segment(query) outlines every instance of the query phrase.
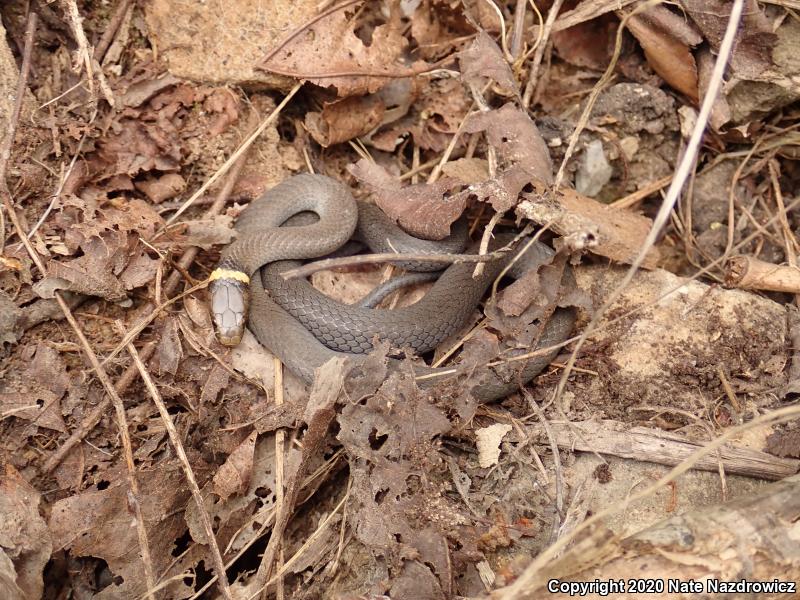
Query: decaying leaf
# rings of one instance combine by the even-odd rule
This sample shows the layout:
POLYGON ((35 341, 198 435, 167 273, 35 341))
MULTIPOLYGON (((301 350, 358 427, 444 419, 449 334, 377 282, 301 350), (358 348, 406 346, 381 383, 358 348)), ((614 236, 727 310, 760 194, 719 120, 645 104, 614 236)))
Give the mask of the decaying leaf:
POLYGON ((400 59, 409 42, 402 34, 399 19, 390 16, 389 21, 371 29, 368 44, 355 33, 360 21, 354 17, 354 10, 350 8, 334 12, 305 29, 300 36, 285 43, 277 53, 261 64, 260 68, 270 72, 306 80, 321 86, 335 86, 339 97, 344 97, 375 92, 385 85, 387 75, 412 74, 415 70, 422 70, 427 65, 422 61, 417 61, 410 66, 403 65, 400 59))
POLYGON ((314 139, 322 146, 326 147, 358 137, 368 133, 381 124, 386 108, 378 95, 368 95, 366 96, 354 96, 325 105, 321 113, 313 112, 307 112, 305 119, 305 124, 314 139))
POLYGON ((62 416, 60 401, 69 388, 71 380, 64 363, 56 350, 42 343, 37 346, 29 366, 20 380, 12 381, 7 379, 0 388, 0 411, 4 416, 25 419, 38 426, 62 432, 67 430, 62 416))
POLYGON ((125 300, 128 291, 146 284, 154 278, 159 264, 159 260, 148 257, 149 250, 139 239, 152 237, 162 221, 149 205, 137 199, 118 207, 111 206, 100 208, 94 203, 73 197, 67 199, 64 209, 55 221, 57 225, 64 228, 64 240, 67 253, 76 253, 79 249, 83 254, 73 260, 51 261, 48 265, 48 276, 36 284, 37 293, 44 298, 51 298, 54 290, 63 289, 88 295, 100 296, 112 301, 125 300))
POLYGON ((468 48, 459 53, 459 61, 462 79, 469 84, 482 86, 488 78, 497 84, 499 88, 507 94, 518 94, 517 85, 510 67, 506 61, 499 46, 485 31, 480 31, 468 48))
POLYGON ((448 178, 443 178, 432 184, 420 184, 403 187, 380 166, 363 159, 350 168, 350 172, 371 189, 377 205, 404 229, 413 235, 427 239, 442 239, 450 234, 450 226, 462 213, 466 205, 466 195, 450 195, 454 188, 460 184, 448 178))
POLYGON ((502 213, 515 206, 521 190, 535 179, 548 184, 553 183, 553 167, 548 149, 535 124, 526 113, 509 103, 499 109, 473 115, 465 126, 465 131, 470 133, 485 132, 489 142, 497 151, 501 164, 496 178, 470 189, 469 193, 477 195, 479 199, 490 202, 495 210, 502 213))
POLYGON ((257 434, 253 431, 229 456, 225 463, 218 470, 213 479, 213 488, 215 493, 221 497, 224 502, 230 495, 242 493, 247 490, 252 474, 255 445, 257 434))
POLYGON ((40 493, 28 483, 14 467, 6 463, 3 467, 4 472, 0 478, 0 556, 0 587, 3 591, 4 598, 17 600, 41 598, 44 586, 42 574, 53 549, 50 533, 45 522, 39 514, 40 493))
MULTIPOLYGON (((89 556, 101 558, 107 562, 112 574, 121 577, 94 596, 99 599, 140 597, 146 589, 136 529, 129 506, 129 489, 126 481, 124 477, 109 483, 105 489, 90 489, 55 502, 52 508, 49 525, 55 547, 69 549, 73 556, 89 556)), ((161 574, 174 560, 175 542, 185 529, 183 510, 189 494, 181 469, 176 464, 169 468, 162 462, 161 467, 149 472, 149 476, 140 478, 140 494, 139 501, 145 522, 154 571, 161 574)), ((172 597, 182 597, 186 586, 180 578, 167 588, 172 597)))

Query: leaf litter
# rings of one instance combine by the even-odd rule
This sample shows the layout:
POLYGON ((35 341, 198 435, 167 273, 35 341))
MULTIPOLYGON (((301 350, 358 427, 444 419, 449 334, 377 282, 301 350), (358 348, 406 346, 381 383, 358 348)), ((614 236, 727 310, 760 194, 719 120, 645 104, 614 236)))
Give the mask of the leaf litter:
MULTIPOLYGON (((0 529, 0 580, 12 597, 132 598, 148 594, 135 522, 137 502, 141 509, 152 568, 165 587, 152 597, 189 598, 220 593, 203 518, 209 516, 233 594, 276 593, 274 574, 293 598, 388 596, 393 598, 479 596, 509 583, 520 572, 520 562, 547 546, 547 529, 560 522, 553 498, 564 491, 546 446, 534 441, 530 402, 540 402, 551 418, 600 416, 633 423, 635 389, 650 394, 650 386, 610 381, 616 373, 631 377, 614 339, 602 337, 583 351, 568 386, 581 402, 545 404, 556 372, 547 370, 530 393, 513 395, 491 408, 479 405, 469 391, 481 382, 481 367, 511 350, 527 349, 538 336, 537 322, 558 306, 577 306, 588 317, 601 299, 601 277, 569 294, 561 286, 568 262, 628 263, 643 245, 662 187, 653 186, 672 173, 683 141, 680 119, 689 119, 706 87, 712 61, 727 22, 727 7, 683 1, 684 13, 664 4, 635 14, 627 21, 630 34, 615 67, 619 81, 607 85, 593 106, 572 156, 564 156, 589 90, 613 57, 613 34, 639 1, 554 32, 533 106, 521 106, 538 24, 528 9, 517 49, 501 41, 504 28, 513 42, 514 3, 428 2, 298 4, 295 21, 287 17, 269 31, 271 46, 258 46, 259 12, 235 7, 237 28, 224 53, 216 47, 200 60, 191 45, 215 34, 184 28, 157 54, 158 40, 169 38, 163 15, 173 0, 136 9, 122 22, 127 46, 101 67, 117 105, 113 110, 82 85, 67 56, 78 44, 59 9, 36 5, 43 12, 30 86, 41 105, 35 119, 21 122, 8 177, 24 227, 29 229, 44 215, 30 241, 47 265, 39 274, 18 238, 7 225, 0 248, 0 389, 4 476, 0 482, 0 503, 7 518, 0 529), (450 378, 422 389, 413 378, 413 360, 383 346, 366 363, 326 365, 310 391, 287 373, 283 393, 275 388, 271 356, 250 337, 229 355, 214 339, 202 292, 155 310, 173 292, 187 289, 212 269, 239 207, 203 215, 200 201, 180 223, 167 225, 170 213, 223 164, 247 134, 243 116, 251 111, 269 114, 280 96, 251 85, 258 70, 305 82, 303 93, 252 147, 232 198, 243 203, 307 165, 350 183, 404 228, 421 237, 440 239, 464 215, 482 228, 492 210, 549 227, 561 239, 549 261, 487 302, 465 333, 450 378), (136 376, 122 386, 140 495, 130 491, 116 423, 101 410, 106 395, 70 331, 58 322, 57 291, 68 298, 88 342, 101 357, 119 344, 118 321, 130 330, 145 315, 153 319, 133 343, 155 345, 145 364, 165 402, 205 501, 198 507, 186 487, 178 453, 136 376), (205 83, 182 78, 178 57, 214 65, 205 83), (261 58, 225 71, 239 44, 261 58), (75 433, 80 439, 52 470, 43 465, 75 433), (554 191, 555 165, 566 158, 566 185, 554 191), (192 247, 203 249, 188 265, 180 266, 181 253, 192 247), (276 452, 276 431, 288 439, 281 453, 276 452)), ((723 257, 732 244, 759 235, 743 248, 776 262, 785 260, 785 232, 763 223, 779 208, 764 165, 777 170, 778 189, 792 189, 797 172, 774 137, 791 124, 790 103, 798 99, 788 82, 797 76, 783 50, 797 34, 782 7, 746 2, 745 18, 730 63, 731 80, 713 111, 704 164, 698 166, 693 204, 684 205, 645 266, 688 272, 688 265, 723 257), (764 90, 758 106, 741 100, 755 89, 764 90), (734 162, 743 143, 754 159, 734 162)), ((730 354, 723 392, 709 355, 694 347, 670 362, 675 406, 667 405, 651 426, 692 429, 681 417, 701 404, 699 398, 742 397, 754 410, 768 410, 772 391, 798 375, 783 372, 789 361, 768 339, 728 326, 719 339, 730 354)), ((796 428, 764 435, 764 448, 792 458, 796 428)), ((3 8, 4 23, 18 52, 24 26, 17 12, 3 8)), ((129 361, 122 353, 105 361, 113 380, 123 381, 129 361)), ((190 23, 192 12, 218 7, 174 2, 177 16, 190 23)), ((101 35, 106 16, 87 10, 84 26, 101 35)), ((355 288, 364 267, 337 275, 337 285, 355 288)), ((732 405, 715 414, 714 427, 736 418, 732 405)), ((615 332, 618 338, 638 334, 636 321, 615 332)), ((774 343, 790 334, 769 330, 774 343)))

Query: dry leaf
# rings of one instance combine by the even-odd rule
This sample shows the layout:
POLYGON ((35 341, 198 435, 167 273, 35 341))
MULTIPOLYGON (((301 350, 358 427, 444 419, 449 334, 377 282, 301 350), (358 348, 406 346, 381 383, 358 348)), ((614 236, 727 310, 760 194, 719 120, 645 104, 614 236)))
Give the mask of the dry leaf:
POLYGON ((254 431, 229 455, 226 461, 219 469, 213 478, 213 491, 224 500, 233 495, 244 493, 248 488, 252 475, 256 439, 258 434, 254 431))
POLYGON ((681 16, 674 13, 664 6, 654 6, 641 13, 636 14, 628 20, 628 28, 637 39, 644 50, 646 58, 655 71, 659 75, 674 88, 683 93, 696 103, 698 99, 698 78, 697 67, 690 48, 700 44, 703 37, 681 16))
POLYGON ((42 576, 44 568, 50 558, 53 547, 51 536, 46 524, 39 513, 40 493, 28 483, 14 467, 7 463, 3 466, 4 472, 0 478, 0 560, 0 589, 4 590, 3 598, 35 599, 42 597, 44 585, 42 576))
POLYGON ((326 147, 365 135, 380 125, 385 111, 385 107, 381 99, 376 95, 354 96, 326 105, 321 113, 313 112, 306 113, 305 124, 313 138, 322 146, 326 147))
POLYGON ((509 65, 506 61, 499 46, 485 31, 480 31, 468 48, 459 53, 459 62, 462 80, 469 84, 480 86, 485 85, 487 79, 494 81, 501 90, 508 94, 518 94, 518 87, 509 65))
POLYGON ((350 173, 367 186, 372 192, 377 205, 392 219, 396 221, 403 229, 415 236, 425 239, 441 240, 450 234, 450 225, 461 216, 466 205, 467 195, 450 195, 454 187, 459 187, 458 183, 448 178, 442 178, 432 184, 419 184, 403 187, 381 167, 375 163, 363 159, 349 168, 350 173))
POLYGON ((320 86, 335 86, 339 97, 345 97, 376 92, 387 83, 386 75, 395 75, 399 73, 411 73, 411 69, 423 70, 427 65, 419 60, 409 67, 401 63, 401 59, 409 41, 401 34, 402 24, 396 19, 390 18, 389 22, 373 27, 367 44, 355 32, 360 23, 355 17, 356 7, 336 11, 306 28, 301 35, 289 41, 273 56, 259 65, 263 70, 308 81, 320 86), (370 76, 373 72, 379 76, 370 76))

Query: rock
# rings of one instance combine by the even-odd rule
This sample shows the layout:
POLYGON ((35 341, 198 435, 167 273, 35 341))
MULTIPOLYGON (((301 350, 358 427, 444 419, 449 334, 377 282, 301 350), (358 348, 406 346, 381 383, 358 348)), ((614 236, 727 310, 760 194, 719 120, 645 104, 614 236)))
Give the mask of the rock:
POLYGON ((145 4, 145 14, 153 46, 167 59, 169 71, 176 76, 201 82, 287 90, 293 85, 293 80, 256 69, 257 65, 288 33, 317 15, 317 2, 306 0, 291 2, 267 0, 254 4, 248 0, 232 0, 225 2, 198 2, 191 0, 154 0, 145 4))
MULTIPOLYGON (((586 402, 609 418, 650 419, 663 407, 663 419, 682 422, 685 418, 669 412, 671 408, 697 413, 718 399, 727 397, 723 376, 742 406, 773 406, 774 392, 785 384, 784 366, 789 360, 786 311, 782 305, 752 293, 713 287, 698 281, 691 281, 679 287, 684 279, 662 269, 638 274, 608 314, 616 318, 637 308, 633 315, 625 317, 596 333, 584 352, 587 368, 597 371, 599 375, 570 388, 578 401, 586 402)), ((576 275, 580 287, 589 292, 595 306, 600 306, 624 275, 626 269, 595 266, 578 269, 576 275)), ((726 412, 737 408, 726 407, 726 412)))

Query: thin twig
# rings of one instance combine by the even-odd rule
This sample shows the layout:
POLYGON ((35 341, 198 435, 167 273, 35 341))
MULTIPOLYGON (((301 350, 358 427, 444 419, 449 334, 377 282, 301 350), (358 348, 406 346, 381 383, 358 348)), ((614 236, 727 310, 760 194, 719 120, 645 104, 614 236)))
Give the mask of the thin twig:
MULTIPOLYGON (((283 428, 279 428, 275 433, 275 508, 276 514, 281 514, 284 509, 284 452, 285 432, 283 428)), ((274 357, 273 361, 274 373, 274 397, 276 406, 280 406, 284 403, 283 366, 279 358, 274 357)), ((277 592, 277 600, 283 600, 284 595, 282 570, 283 566, 283 546, 280 540, 281 547, 278 552, 277 563, 278 578, 276 582, 277 592)), ((266 587, 261 597, 266 600, 266 587)))
POLYGON ((346 77, 402 78, 413 77, 434 72, 441 69, 444 65, 454 60, 456 56, 453 54, 447 56, 432 64, 425 64, 414 67, 402 68, 397 68, 393 70, 376 71, 366 70, 333 71, 317 73, 307 73, 273 67, 268 68, 269 72, 293 78, 306 80, 317 79, 324 79, 346 77))
POLYGON ((411 254, 383 253, 324 259, 282 272, 281 276, 285 279, 305 278, 318 271, 369 264, 388 262, 392 263, 399 262, 415 261, 436 262, 446 264, 471 263, 481 263, 502 258, 509 248, 502 248, 493 252, 481 255, 473 254, 411 254))
POLYGON ((94 50, 94 56, 97 61, 102 64, 103 59, 115 36, 130 6, 135 0, 120 0, 113 15, 106 25, 105 30, 97 45, 94 50))
POLYGON ((523 109, 527 109, 530 104, 532 96, 538 82, 538 72, 550 34, 553 28, 553 25, 563 3, 563 0, 555 0, 549 10, 547 19, 544 25, 541 35, 537 41, 537 45, 531 65, 522 99, 522 103, 523 109))
POLYGON ((527 6, 527 0, 516 0, 510 47, 509 51, 515 62, 518 59, 521 53, 523 45, 523 38, 525 30, 525 17, 527 6))
MULTIPOLYGON (((151 591, 155 586, 155 579, 152 561, 149 548, 146 526, 142 512, 140 500, 141 496, 136 476, 136 469, 133 457, 133 452, 125 409, 120 397, 117 395, 112 397, 112 403, 115 411, 117 423, 124 454, 128 476, 130 500, 129 504, 133 505, 137 534, 144 569, 146 586, 148 591, 145 596, 151 600, 155 600, 151 591)), ((122 329, 122 325, 118 320, 116 324, 118 329, 122 329)))
POLYGON ((197 506, 198 512, 211 556, 214 569, 221 592, 226 600, 233 600, 226 573, 224 562, 217 543, 210 517, 205 507, 202 494, 193 472, 179 435, 159 392, 133 344, 128 344, 127 348, 151 397, 159 412, 163 423, 184 472, 190 491, 197 506))
POLYGON ((73 36, 78 46, 77 54, 80 58, 86 71, 90 94, 94 94, 94 80, 96 76, 103 97, 113 109, 115 106, 115 100, 114 95, 109 85, 101 68, 94 70, 94 53, 89 43, 82 25, 82 20, 75 0, 62 0, 62 4, 64 8, 73 36))

